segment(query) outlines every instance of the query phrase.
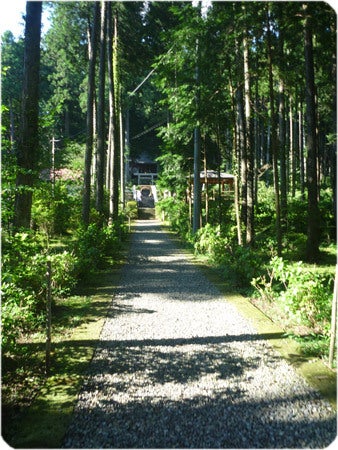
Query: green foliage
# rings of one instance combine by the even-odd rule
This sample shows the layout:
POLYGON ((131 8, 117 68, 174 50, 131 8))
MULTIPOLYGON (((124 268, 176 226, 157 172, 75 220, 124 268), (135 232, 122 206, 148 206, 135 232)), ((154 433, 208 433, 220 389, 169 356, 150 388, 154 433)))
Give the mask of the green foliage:
POLYGON ((10 151, 10 145, 8 141, 4 142, 2 138, 2 161, 1 174, 2 178, 1 181, 2 185, 1 206, 1 220, 3 227, 9 229, 13 220, 14 212, 15 190, 15 184, 17 173, 17 167, 15 155, 10 151))
POLYGON ((126 204, 125 210, 124 211, 127 217, 131 219, 137 219, 138 215, 137 201, 128 201, 126 204))
POLYGON ((160 176, 156 184, 159 189, 164 190, 168 190, 172 193, 176 193, 177 195, 182 196, 186 188, 187 181, 186 177, 187 175, 184 169, 184 159, 183 155, 173 153, 164 149, 163 154, 159 157, 157 159, 161 166, 161 171, 160 176))
POLYGON ((76 227, 80 219, 81 197, 80 198, 81 187, 77 180, 56 180, 55 184, 45 182, 40 184, 39 188, 34 190, 34 196, 32 208, 32 220, 35 228, 39 229, 45 232, 49 235, 56 234, 65 234, 76 227))
POLYGON ((307 224, 307 207, 305 202, 299 194, 293 198, 289 198, 288 205, 288 231, 296 233, 301 233, 306 234, 307 224))
POLYGON ((161 200, 156 204, 156 209, 158 213, 162 214, 163 218, 169 221, 172 229, 183 237, 185 237, 189 234, 190 230, 190 226, 188 212, 188 205, 183 201, 175 197, 168 197, 161 200))
POLYGON ((223 252, 227 243, 227 238, 222 238, 220 230, 220 226, 213 227, 209 224, 207 224, 196 233, 194 247, 196 252, 200 254, 206 254, 210 257, 219 258, 223 252))
POLYGON ((286 315, 293 318, 296 322, 305 324, 320 334, 327 335, 329 331, 331 312, 331 305, 333 285, 332 273, 322 273, 315 269, 306 267, 303 262, 289 263, 278 257, 273 257, 270 262, 265 274, 252 280, 252 284, 260 294, 264 298, 271 302, 276 300, 286 315))
POLYGON ((121 243, 126 233, 125 227, 120 224, 113 224, 106 227, 101 227, 99 224, 93 223, 86 228, 82 226, 77 232, 74 248, 74 251, 77 258, 77 270, 79 278, 84 278, 88 275, 92 274, 99 269, 106 268, 115 256, 116 258, 121 247, 121 243))
POLYGON ((258 225, 259 223, 259 229, 263 229, 270 226, 275 217, 276 210, 275 209, 275 196, 274 192, 273 187, 269 187, 263 182, 259 182, 258 186, 257 197, 257 203, 255 206, 255 218, 258 225))
POLYGON ((2 102, 1 113, 2 143, 2 148, 4 148, 4 140, 10 140, 11 126, 19 130, 22 93, 23 67, 24 39, 20 38, 16 41, 13 35, 10 31, 6 31, 1 37, 1 104, 2 102))
POLYGON ((330 339, 328 335, 323 335, 316 333, 310 333, 309 335, 303 336, 291 335, 293 339, 297 341, 301 346, 302 354, 306 356, 325 357, 329 357, 329 347, 330 339))
POLYGON ((262 263, 261 257, 257 251, 245 246, 239 246, 236 241, 235 236, 235 229, 223 231, 220 226, 213 226, 209 224, 199 230, 196 234, 194 248, 197 253, 203 255, 207 255, 209 260, 219 268, 225 278, 235 286, 245 287, 249 285, 252 277, 257 276, 261 269, 262 263))
POLYGON ((66 251, 60 254, 49 254, 46 246, 45 235, 33 232, 18 233, 13 236, 6 236, 3 241, 2 301, 2 324, 3 328, 2 341, 4 351, 14 347, 17 339, 21 332, 35 329, 41 325, 45 317, 45 307, 47 287, 46 273, 47 269, 47 260, 51 261, 52 271, 52 279, 51 290, 53 296, 65 295, 69 293, 76 283, 75 271, 76 259, 73 253, 66 251))
POLYGON ((50 183, 43 183, 39 188, 35 190, 34 194, 34 198, 32 206, 32 217, 33 227, 45 233, 49 236, 53 233, 54 229, 54 222, 55 214, 54 201, 52 191, 52 187, 50 183))
POLYGON ((47 287, 47 261, 51 262, 52 271, 51 282, 51 292, 53 298, 69 295, 81 277, 83 278, 97 270, 107 267, 117 255, 126 233, 126 227, 119 222, 103 228, 96 224, 92 224, 86 229, 79 230, 72 250, 66 250, 60 251, 57 246, 54 250, 48 246, 48 236, 44 233, 29 231, 3 237, 2 305, 2 343, 4 352, 15 350, 17 340, 21 333, 30 331, 41 327, 45 319, 47 287))
POLYGON ((259 273, 261 272, 262 262, 262 258, 257 251, 248 246, 241 246, 234 242, 229 242, 226 246, 223 253, 218 260, 218 264, 222 267, 225 278, 237 287, 245 288, 250 285, 251 279, 259 273))

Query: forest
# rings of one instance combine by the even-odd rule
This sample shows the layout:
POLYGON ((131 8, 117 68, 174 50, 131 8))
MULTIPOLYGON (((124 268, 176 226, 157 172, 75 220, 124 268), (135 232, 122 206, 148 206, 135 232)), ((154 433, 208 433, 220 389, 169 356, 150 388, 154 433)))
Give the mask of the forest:
POLYGON ((320 357, 334 366, 335 304, 333 298, 336 262, 336 12, 325 2, 258 2, 102 1, 98 2, 27 2, 24 37, 15 39, 10 30, 2 35, 1 92, 2 178, 2 354, 5 361, 5 384, 19 375, 21 361, 27 349, 22 343, 44 331, 46 320, 46 298, 51 295, 55 310, 67 302, 77 305, 76 291, 101 271, 107 271, 117 263, 128 240, 128 219, 137 219, 137 206, 131 195, 130 164, 143 153, 158 164, 156 213, 205 263, 212 266, 232 289, 245 295, 268 315, 282 323, 288 333, 301 343, 304 353, 320 357), (208 184, 206 174, 211 170, 219 181, 222 173, 233 175, 233 185, 208 184), (45 33, 41 26, 42 8, 48 9, 50 25, 45 33), (52 268, 51 284, 45 274, 49 263, 52 268))

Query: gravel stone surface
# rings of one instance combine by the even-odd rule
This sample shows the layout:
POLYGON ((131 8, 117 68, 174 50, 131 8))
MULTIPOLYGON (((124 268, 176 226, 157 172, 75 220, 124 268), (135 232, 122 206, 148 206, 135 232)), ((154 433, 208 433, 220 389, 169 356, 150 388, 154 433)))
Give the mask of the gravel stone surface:
POLYGON ((329 446, 336 438, 336 411, 293 370, 257 332, 252 324, 237 311, 189 260, 161 228, 158 221, 137 221, 128 260, 124 268, 87 377, 77 402, 73 419, 65 438, 64 448, 321 448, 329 446))

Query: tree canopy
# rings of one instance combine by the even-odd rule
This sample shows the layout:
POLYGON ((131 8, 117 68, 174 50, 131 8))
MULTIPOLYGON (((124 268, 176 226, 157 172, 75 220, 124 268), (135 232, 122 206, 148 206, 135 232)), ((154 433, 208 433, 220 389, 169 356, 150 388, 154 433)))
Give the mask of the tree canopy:
POLYGON ((7 30, 1 38, 2 228, 3 247, 2 296, 3 355, 14 360, 18 355, 18 339, 44 327, 46 294, 50 293, 59 301, 98 272, 112 268, 120 257, 121 244, 129 232, 127 225, 142 212, 135 193, 142 188, 132 184, 133 165, 141 157, 158 165, 156 188, 146 186, 156 203, 156 213, 197 253, 214 265, 228 289, 247 293, 267 312, 281 311, 281 320, 306 330, 313 339, 316 355, 328 356, 328 339, 335 334, 335 318, 330 326, 336 247, 336 13, 326 2, 214 1, 66 1, 49 2, 26 2, 25 35, 17 39, 7 30), (48 8, 50 25, 47 32, 41 35, 41 11, 48 8), (46 282, 46 263, 52 264, 53 282, 49 289, 46 282))

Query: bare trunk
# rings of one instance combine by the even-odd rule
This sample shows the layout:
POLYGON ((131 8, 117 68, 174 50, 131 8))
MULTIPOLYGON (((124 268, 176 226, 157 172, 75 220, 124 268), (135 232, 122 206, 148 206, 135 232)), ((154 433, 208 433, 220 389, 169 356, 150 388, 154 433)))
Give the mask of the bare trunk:
POLYGON ((195 97, 196 117, 196 125, 194 129, 194 189, 193 212, 193 232, 194 234, 200 229, 201 203, 200 169, 201 162, 200 160, 201 156, 200 141, 201 140, 200 135, 199 112, 199 44, 197 39, 196 44, 196 66, 195 71, 196 93, 195 97))
POLYGON ((102 214, 104 209, 104 179, 106 155, 105 146, 105 100, 105 72, 106 64, 105 60, 106 58, 106 4, 103 0, 101 3, 101 17, 100 40, 100 52, 99 75, 99 90, 98 94, 97 123, 97 129, 98 133, 97 138, 96 167, 96 208, 99 213, 102 214))
POLYGON ((114 30, 113 53, 113 74, 114 96, 115 101, 114 114, 114 124, 115 132, 114 137, 115 149, 113 161, 114 161, 113 174, 113 220, 117 220, 119 212, 119 177, 120 171, 119 166, 123 160, 120 160, 121 146, 123 146, 121 133, 120 132, 120 86, 118 72, 118 17, 116 11, 114 18, 114 30))
POLYGON ((114 164, 114 154, 116 150, 115 147, 114 136, 116 131, 114 125, 114 114, 115 100, 114 85, 113 62, 113 49, 112 36, 113 32, 112 21, 112 14, 111 3, 108 1, 107 8, 107 33, 108 57, 107 59, 108 63, 109 97, 109 124, 108 147, 107 170, 107 187, 109 194, 109 222, 111 223, 113 220, 114 198, 113 184, 114 164))
POLYGON ((82 210, 82 219, 84 224, 88 227, 90 220, 90 210, 91 188, 91 171, 93 150, 94 120, 94 104, 95 82, 95 65, 97 49, 96 41, 96 37, 99 21, 99 2, 95 2, 93 24, 91 32, 89 50, 89 74, 88 79, 87 102, 87 128, 86 151, 85 156, 84 179, 84 188, 82 210))
POLYGON ((277 250, 278 256, 281 256, 282 250, 281 216, 280 203, 279 183, 278 162, 278 148, 277 135, 276 131, 277 127, 275 115, 275 107, 274 103, 275 101, 273 81, 272 47, 271 42, 270 19, 268 16, 267 30, 268 29, 267 37, 268 53, 268 69, 270 108, 271 122, 271 140, 270 145, 272 157, 273 172, 276 216, 276 230, 277 250))
POLYGON ((32 189, 36 176, 34 173, 38 157, 39 135, 38 123, 39 103, 39 81, 40 59, 41 20, 42 10, 42 2, 27 2, 26 11, 25 43, 24 56, 24 71, 23 86, 22 109, 22 124, 21 137, 19 141, 17 156, 17 160, 19 169, 16 182, 17 188, 16 192, 14 218, 14 224, 15 228, 25 227, 29 228, 31 223, 32 189))
POLYGON ((254 172, 253 168, 254 166, 254 148, 252 140, 251 106, 250 83, 249 60, 249 49, 247 36, 245 36, 243 40, 244 77, 245 107, 245 155, 244 162, 246 166, 246 173, 247 181, 246 198, 247 196, 246 205, 247 210, 246 213, 246 243, 250 245, 253 241, 254 237, 254 172))
POLYGON ((280 172, 280 188, 281 194, 280 198, 281 202, 281 221, 284 229, 288 228, 287 227, 287 177, 286 154, 286 140, 285 117, 285 103, 284 84, 283 80, 280 80, 279 85, 279 97, 278 101, 279 105, 279 144, 280 172))
POLYGON ((308 261, 314 262, 318 260, 319 254, 319 221, 320 219, 318 205, 317 163, 317 145, 316 122, 315 88, 312 34, 307 5, 303 5, 303 9, 306 15, 304 29, 305 59, 306 91, 306 135, 307 157, 307 178, 308 200, 308 219, 307 242, 307 247, 306 251, 308 261))
POLYGON ((240 180, 241 184, 239 188, 240 199, 241 207, 241 223, 246 225, 247 219, 247 169, 246 158, 245 135, 245 127, 244 112, 243 97, 241 89, 237 87, 236 94, 236 113, 237 131, 238 153, 238 165, 240 173, 240 180))

